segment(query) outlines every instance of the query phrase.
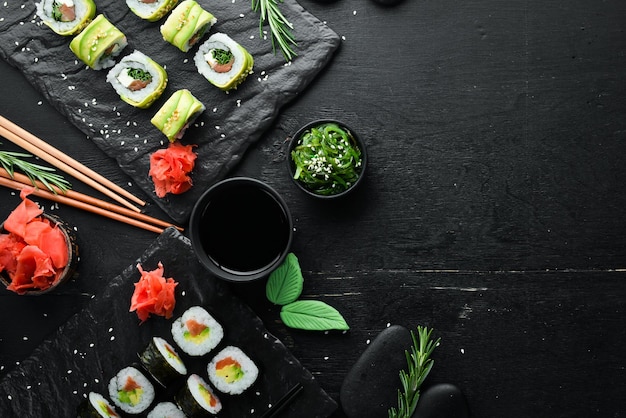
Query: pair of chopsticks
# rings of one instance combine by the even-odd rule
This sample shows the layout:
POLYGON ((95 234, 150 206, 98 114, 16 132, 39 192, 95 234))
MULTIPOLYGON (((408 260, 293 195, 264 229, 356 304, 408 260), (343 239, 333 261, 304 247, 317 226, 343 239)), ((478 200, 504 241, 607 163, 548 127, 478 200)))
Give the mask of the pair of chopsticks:
POLYGON ((47 186, 38 181, 33 182, 27 176, 17 173, 10 174, 4 169, 0 167, 0 185, 17 190, 28 188, 32 190, 33 195, 87 211, 134 226, 150 231, 160 233, 167 227, 173 226, 182 231, 182 229, 168 222, 151 217, 142 213, 140 209, 128 200, 144 206, 145 202, 97 173, 48 144, 0 115, 0 135, 49 163, 115 200, 124 206, 120 206, 71 190, 63 191, 53 186, 54 192, 48 190, 47 186))

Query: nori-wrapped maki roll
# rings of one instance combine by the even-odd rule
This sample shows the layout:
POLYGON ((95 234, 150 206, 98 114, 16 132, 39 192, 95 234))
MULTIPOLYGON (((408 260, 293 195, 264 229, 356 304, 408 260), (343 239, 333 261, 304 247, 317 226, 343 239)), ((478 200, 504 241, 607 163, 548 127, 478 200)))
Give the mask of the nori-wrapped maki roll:
POLYGON ((141 413, 148 408, 155 398, 155 393, 154 388, 148 379, 140 371, 130 365, 119 371, 109 382, 108 388, 110 397, 115 404, 126 413, 135 414, 141 413))
POLYGON ((215 33, 205 42, 199 48, 194 58, 195 63, 199 73, 203 75, 212 84, 225 91, 235 88, 246 79, 252 70, 254 62, 253 58, 247 51, 247 50, 224 33, 215 33))
POLYGON ((201 39, 204 34, 218 21, 213 15, 205 10, 194 0, 185 0, 176 7, 160 28, 163 39, 180 49, 181 51, 186 52, 196 43, 201 39))
POLYGON ((221 392, 229 394, 241 394, 251 386, 257 379, 259 372, 258 368, 254 363, 239 347, 227 346, 216 355, 207 366, 207 370, 211 384, 221 392))
POLYGON ((182 89, 173 93, 154 116, 150 122, 155 126, 167 137, 170 142, 174 142, 178 139, 182 138, 186 130, 193 121, 205 110, 205 106, 186 89, 182 89))
POLYGON ((126 3, 130 10, 139 17, 148 21, 153 22, 157 21, 164 17, 178 2, 178 0, 157 0, 153 1, 139 0, 126 0, 126 3))
POLYGON ((159 337, 153 337, 151 341, 144 351, 139 356, 141 363, 151 376, 164 387, 167 387, 171 382, 180 377, 186 375, 187 371, 186 367, 178 354, 172 346, 165 340, 159 337))
POLYGON ((191 417, 204 416, 212 416, 216 414, 223 408, 220 400, 215 394, 209 385, 198 375, 193 374, 187 379, 186 383, 175 396, 176 403, 186 415, 191 417))
POLYGON ((93 0, 43 0, 36 4, 37 15, 43 22, 55 32, 60 35, 67 36, 76 34, 89 24, 94 17, 96 12, 96 6, 93 0))
POLYGON ((107 76, 107 80, 113 87, 120 96, 122 100, 135 107, 142 108, 148 108, 153 102, 159 98, 165 89, 168 81, 167 75, 164 69, 158 64, 140 51, 135 51, 125 57, 108 72, 107 76))
POLYGON ((111 67, 115 64, 114 58, 127 46, 127 40, 125 35, 101 14, 100 14, 78 35, 70 42, 70 48, 78 58, 90 67, 95 70, 111 67))
POLYGON ((105 398, 101 394, 94 392, 90 392, 84 402, 79 405, 77 413, 79 418, 119 418, 120 416, 116 411, 115 407, 105 398))

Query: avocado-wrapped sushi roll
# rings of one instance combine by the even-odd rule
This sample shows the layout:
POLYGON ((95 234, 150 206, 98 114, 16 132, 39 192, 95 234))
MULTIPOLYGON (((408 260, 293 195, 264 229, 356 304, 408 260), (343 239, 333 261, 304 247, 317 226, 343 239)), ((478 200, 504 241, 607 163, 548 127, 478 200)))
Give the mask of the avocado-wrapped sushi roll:
POLYGON ((178 0, 126 0, 126 3, 130 10, 139 17, 145 20, 152 22, 158 21, 162 18, 177 4, 178 0))
POLYGON ((246 49, 227 35, 223 33, 215 33, 205 42, 199 48, 194 58, 198 72, 202 75, 212 84, 225 91, 235 88, 246 79, 252 70, 254 62, 253 58, 246 49))
POLYGON ((186 353, 192 356, 201 356, 208 353, 218 345, 224 336, 224 332, 223 328, 219 322, 203 308, 199 306, 193 306, 184 312, 181 317, 177 318, 173 323, 171 329, 172 335, 177 345, 186 353))
POLYGON ((123 58, 108 72, 106 79, 113 87, 119 95, 122 100, 135 107, 142 108, 148 108, 156 100, 160 97, 166 87, 168 79, 165 70, 158 64, 140 51, 136 51, 123 58))
POLYGON ((227 346, 216 355, 207 366, 207 370, 210 382, 222 393, 233 394, 241 394, 255 382, 258 376, 259 371, 255 364, 239 347, 227 346))
POLYGON ((151 123, 156 127, 167 137, 170 142, 174 142, 178 139, 182 138, 186 130, 193 122, 205 109, 204 104, 194 97, 188 89, 182 89, 173 93, 152 118, 151 123))
POLYGON ((206 32, 218 21, 212 14, 205 10, 194 0, 185 0, 176 7, 160 28, 163 39, 180 49, 181 51, 186 52, 203 37, 206 32))
POLYGON ((140 355, 140 360, 145 369, 150 373, 153 378, 165 387, 177 378, 187 374, 187 368, 176 351, 167 341, 160 337, 153 337, 147 347, 140 355))
POLYGON ((110 404, 110 402, 100 394, 95 392, 90 392, 87 397, 87 398, 78 408, 78 418, 120 418, 120 415, 116 411, 114 406, 110 404))
POLYGON ((108 388, 110 397, 115 404, 126 413, 135 414, 141 413, 147 409, 153 401, 155 397, 155 393, 154 388, 148 379, 140 371, 133 367, 129 366, 121 370, 110 380, 108 388))
POLYGON ((76 34, 82 30, 94 18, 96 11, 96 6, 93 0, 43 0, 36 4, 37 12, 38 17, 49 27, 55 32, 60 35, 67 36, 76 34))
POLYGON ((213 391, 209 384, 196 374, 191 374, 186 383, 175 396, 176 403, 186 415, 191 417, 202 416, 212 416, 218 413, 222 408, 222 404, 220 400, 213 391))
POLYGON ((95 70, 112 67, 115 63, 114 58, 120 54, 123 49, 127 46, 127 39, 124 34, 101 14, 100 14, 79 34, 70 42, 70 48, 78 58, 91 68, 95 70))

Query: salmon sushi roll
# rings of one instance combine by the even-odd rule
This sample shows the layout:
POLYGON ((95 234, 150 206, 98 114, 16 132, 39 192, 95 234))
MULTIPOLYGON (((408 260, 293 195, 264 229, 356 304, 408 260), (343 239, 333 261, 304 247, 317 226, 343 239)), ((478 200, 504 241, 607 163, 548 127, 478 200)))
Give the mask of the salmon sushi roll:
POLYGON ((78 58, 91 68, 97 70, 111 67, 115 65, 115 59, 127 45, 127 39, 124 34, 101 14, 100 14, 79 34, 70 42, 70 48, 78 58))
POLYGON ((226 91, 235 88, 244 81, 252 71, 254 63, 253 57, 249 54, 247 50, 224 33, 215 33, 205 42, 199 48, 194 58, 198 72, 206 78, 209 82, 222 90, 226 91))
POLYGON ((210 382, 216 389, 223 393, 232 394, 241 394, 251 386, 257 379, 259 371, 254 362, 238 347, 228 346, 221 350, 211 361, 207 366, 207 370, 210 382))
POLYGON ((190 308, 179 318, 172 323, 172 334, 175 342, 184 352, 192 356, 201 356, 206 354, 215 348, 223 338, 224 332, 223 328, 218 321, 200 306, 195 306, 190 308))
POLYGON ((222 404, 220 400, 216 395, 208 383, 196 374, 190 375, 185 384, 175 396, 176 403, 183 412, 189 417, 206 416, 212 416, 218 414, 222 408, 222 404))
POLYGON ((115 404, 123 411, 130 414, 138 414, 144 412, 151 405, 155 398, 155 393, 154 388, 148 379, 140 371, 133 367, 129 366, 121 370, 110 380, 108 388, 110 397, 115 404))
POLYGON ((178 0, 126 0, 126 4, 133 13, 143 19, 152 22, 158 21, 171 11, 173 7, 177 4, 178 0))
POLYGON ((144 109, 150 107, 161 95, 165 89, 168 81, 167 74, 163 67, 158 64, 140 51, 135 51, 119 61, 108 73, 106 79, 113 87, 123 101, 135 107, 144 109))
POLYGON ((185 0, 176 7, 160 28, 163 39, 180 49, 181 51, 186 52, 201 39, 204 35, 218 20, 212 14, 205 10, 194 0, 185 0))
POLYGON ((183 137, 186 130, 201 113, 205 110, 205 106, 186 89, 182 89, 173 93, 169 98, 151 119, 151 123, 156 127, 167 137, 171 143, 183 137))
POLYGON ((43 22, 46 25, 56 33, 65 36, 74 35, 78 33, 89 24, 94 17, 96 12, 96 6, 93 0, 43 0, 36 4, 37 15, 43 22))
POLYGON ((176 351, 167 341, 160 337, 153 337, 151 341, 146 348, 140 355, 140 360, 144 368, 149 372, 152 377, 164 387, 176 379, 187 374, 187 369, 184 363, 176 351))

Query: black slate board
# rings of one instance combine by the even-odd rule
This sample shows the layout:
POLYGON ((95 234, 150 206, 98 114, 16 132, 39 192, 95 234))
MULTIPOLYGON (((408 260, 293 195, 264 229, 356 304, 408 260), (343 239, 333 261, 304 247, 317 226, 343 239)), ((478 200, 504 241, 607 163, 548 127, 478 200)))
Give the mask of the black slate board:
MULTIPOLYGON (((180 283, 176 289, 177 301, 173 318, 152 317, 140 325, 136 314, 128 311, 134 284, 141 276, 134 263, 118 276, 112 279, 104 292, 93 300, 87 308, 75 315, 53 335, 0 381, 0 412, 2 416, 55 417, 72 417, 88 391, 97 391, 108 397, 106 389, 109 380, 119 369, 137 362, 137 353, 143 350, 152 336, 158 335, 173 343, 170 328, 172 322, 190 306, 200 305, 215 315, 224 327, 225 337, 217 350, 225 344, 236 345, 249 354, 259 367, 260 373, 256 383, 242 395, 234 396, 220 395, 225 407, 219 417, 262 416, 270 404, 274 404, 297 383, 302 383, 304 389, 281 416, 298 418, 330 416, 336 409, 338 404, 319 387, 317 382, 283 344, 266 330, 262 322, 247 305, 231 293, 225 284, 209 275, 195 258, 188 239, 172 228, 167 228, 137 261, 146 270, 153 270, 162 261, 165 277, 172 277, 180 283)), ((212 353, 199 358, 192 358, 179 351, 188 368, 188 373, 197 373, 207 379, 206 367, 212 353)), ((179 382, 158 393, 158 400, 171 399, 172 394, 183 382, 179 382)))
MULTIPOLYGON (((251 144, 258 140, 274 119, 281 107, 301 92, 329 61, 340 42, 339 36, 293 0, 286 0, 280 4, 281 11, 294 26, 298 56, 290 63, 286 63, 280 51, 274 54, 269 37, 263 39, 259 32, 259 14, 253 11, 249 0, 198 1, 204 8, 212 13, 218 20, 204 40, 212 33, 224 32, 247 49, 255 59, 254 72, 237 90, 226 93, 211 85, 197 72, 193 59, 197 46, 185 54, 162 39, 159 28, 164 20, 152 23, 141 20, 128 9, 122 0, 97 1, 97 13, 102 13, 126 35, 129 43, 121 55, 140 50, 165 67, 169 78, 168 86, 161 98, 147 110, 136 109, 122 101, 106 81, 107 70, 97 71, 89 69, 75 57, 69 48, 71 37, 57 36, 35 16, 35 2, 22 3, 13 1, 0 4, 0 56, 23 72, 25 76, 52 104, 106 153, 117 161, 120 167, 177 222, 186 222, 194 202, 205 189, 225 176, 237 163, 251 144), (148 175, 150 155, 156 150, 167 146, 167 139, 150 123, 150 119, 172 92, 186 87, 208 107, 187 132, 182 142, 186 144, 196 144, 198 156, 193 174, 194 188, 182 195, 169 195, 160 200, 154 193, 154 186, 148 175)), ((53 144, 63 138, 42 138, 53 144)))

